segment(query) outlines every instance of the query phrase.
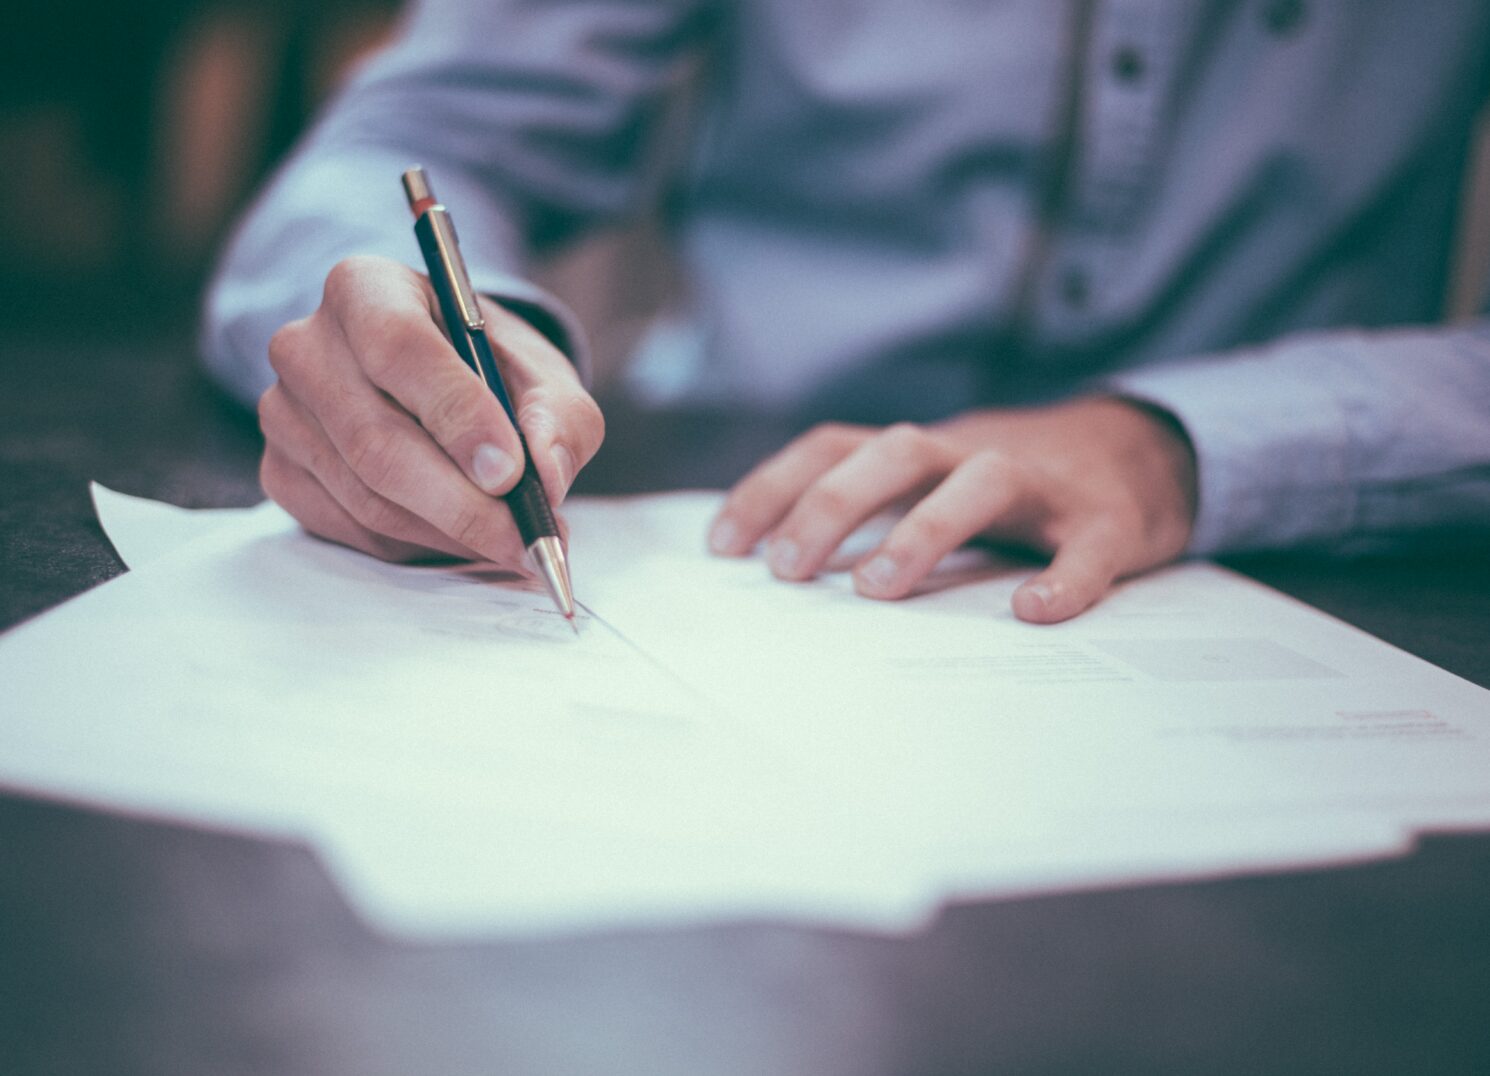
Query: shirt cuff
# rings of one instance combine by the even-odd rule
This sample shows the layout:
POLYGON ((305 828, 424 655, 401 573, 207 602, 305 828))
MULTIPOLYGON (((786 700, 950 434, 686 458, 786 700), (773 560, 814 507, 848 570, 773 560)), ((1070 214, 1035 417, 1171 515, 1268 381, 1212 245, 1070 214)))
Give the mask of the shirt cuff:
POLYGON ((1349 531, 1356 513, 1355 496, 1349 477, 1349 424, 1345 406, 1323 377, 1292 376, 1299 364, 1283 364, 1264 352, 1204 357, 1179 364, 1117 375, 1104 383, 1105 389, 1168 412, 1182 425, 1194 448, 1197 468, 1197 514, 1187 552, 1197 556, 1334 542, 1349 531))

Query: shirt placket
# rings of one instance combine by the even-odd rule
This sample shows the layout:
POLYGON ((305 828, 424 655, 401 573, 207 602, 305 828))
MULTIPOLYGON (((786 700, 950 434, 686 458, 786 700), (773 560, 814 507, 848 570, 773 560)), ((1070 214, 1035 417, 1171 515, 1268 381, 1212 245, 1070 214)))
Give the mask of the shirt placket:
POLYGON ((1080 71, 1079 99, 1074 118, 1076 136, 1064 184, 1064 197, 1048 222, 1049 248, 1038 291, 1038 321, 1043 351, 1052 356, 1082 354, 1113 326, 1115 288, 1124 272, 1130 272, 1135 243, 1164 154, 1165 113, 1178 80, 1184 41, 1198 6, 1191 0, 1106 0, 1095 5, 1080 71))

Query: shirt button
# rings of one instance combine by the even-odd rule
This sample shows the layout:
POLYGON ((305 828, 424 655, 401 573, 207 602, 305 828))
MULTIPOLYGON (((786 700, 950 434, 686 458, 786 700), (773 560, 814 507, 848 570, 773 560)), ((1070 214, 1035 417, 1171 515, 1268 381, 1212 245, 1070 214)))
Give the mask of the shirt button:
POLYGON ((1131 84, 1141 79, 1145 71, 1144 55, 1136 48, 1130 45, 1126 45, 1117 49, 1112 56, 1111 69, 1114 76, 1118 81, 1131 84))
POLYGON ((1307 6, 1304 0, 1268 0, 1262 11, 1262 20, 1267 31, 1277 37, 1291 36, 1301 28, 1307 14, 1307 6))
POLYGON ((1061 275, 1059 282, 1059 293, 1063 301, 1070 307, 1077 310, 1084 309, 1090 301, 1091 285, 1088 273, 1080 267, 1069 267, 1061 275))

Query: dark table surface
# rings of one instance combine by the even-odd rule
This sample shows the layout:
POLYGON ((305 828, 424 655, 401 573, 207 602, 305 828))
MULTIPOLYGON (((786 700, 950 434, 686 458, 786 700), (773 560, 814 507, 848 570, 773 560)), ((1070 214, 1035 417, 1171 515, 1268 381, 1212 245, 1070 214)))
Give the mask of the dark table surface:
MULTIPOLYGON (((492 941, 446 946, 400 944, 369 934, 350 913, 309 849, 0 795, 0 1074, 483 1073, 813 1074, 1326 1072, 1371 1073, 1490 1073, 1490 835, 1433 835, 1406 858, 1356 867, 1097 891, 949 907, 925 933, 899 939, 751 921, 680 930, 628 930, 541 941, 492 941)), ((0 343, 0 629, 14 624, 122 571, 90 509, 87 481, 192 506, 246 505, 257 501, 255 422, 215 396, 190 365, 188 343, 171 336, 100 346, 93 340, 48 338, 0 343)), ((1461 554, 1342 562, 1295 556, 1248 557, 1233 566, 1480 684, 1490 686, 1490 558, 1461 554)), ((615 408, 608 445, 579 488, 590 492, 721 484, 787 431, 723 426, 715 416, 647 419, 615 408), (707 442, 711 447, 658 467, 657 445, 707 442)))

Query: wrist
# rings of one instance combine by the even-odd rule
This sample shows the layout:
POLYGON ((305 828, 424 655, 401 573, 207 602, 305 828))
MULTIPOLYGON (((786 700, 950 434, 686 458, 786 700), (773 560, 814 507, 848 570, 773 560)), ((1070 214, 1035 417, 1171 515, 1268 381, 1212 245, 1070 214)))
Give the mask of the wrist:
POLYGON ((1110 410, 1116 420, 1128 430, 1119 440, 1118 451, 1137 470, 1139 486, 1151 495, 1151 505, 1157 515, 1175 529, 1176 535, 1171 541, 1176 555, 1188 545, 1198 509, 1198 467, 1194 446, 1182 422, 1171 412, 1148 401, 1124 396, 1097 397, 1091 402, 1110 410))

